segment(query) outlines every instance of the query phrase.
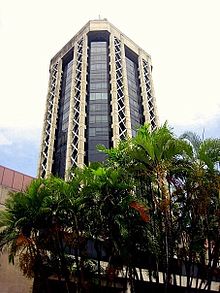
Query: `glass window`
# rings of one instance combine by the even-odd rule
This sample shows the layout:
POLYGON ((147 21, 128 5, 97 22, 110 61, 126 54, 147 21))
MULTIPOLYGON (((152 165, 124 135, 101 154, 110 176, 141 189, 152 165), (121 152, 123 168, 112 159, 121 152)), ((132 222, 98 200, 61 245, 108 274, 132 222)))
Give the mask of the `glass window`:
POLYGON ((63 120, 67 119, 69 115, 69 111, 67 111, 63 113, 63 120))
POLYGON ((102 116, 96 116, 96 122, 100 123, 101 121, 102 123, 102 116))
POLYGON ((137 64, 131 60, 127 57, 126 58, 127 74, 128 86, 129 104, 130 102, 131 125, 133 130, 132 132, 132 136, 136 135, 135 126, 141 125, 142 121, 141 110, 140 110, 142 105, 141 104, 140 87, 138 77, 138 71, 137 64))
POLYGON ((108 94, 106 93, 102 93, 101 95, 101 99, 106 100, 108 99, 108 94))
POLYGON ((88 143, 88 161, 96 161, 99 156, 96 146, 99 142, 104 142, 108 147, 110 138, 109 137, 109 130, 110 126, 108 122, 109 111, 108 96, 108 73, 107 69, 108 63, 108 48, 106 42, 91 42, 90 47, 90 62, 89 85, 89 89, 90 93, 89 98, 89 108, 88 106, 89 113, 89 117, 88 121, 93 130, 88 132, 89 136, 88 143))
POLYGON ((96 99, 95 94, 96 93, 90 93, 90 98, 89 96, 90 100, 95 100, 96 99))
POLYGON ((108 98, 108 93, 104 93, 94 92, 95 93, 91 92, 90 95, 90 100, 107 100, 108 98))
POLYGON ((95 120, 95 116, 89 116, 89 123, 95 123, 96 121, 95 120))
POLYGON ((100 111, 104 112, 102 111, 107 111, 108 109, 108 105, 104 104, 91 104, 90 107, 90 111, 95 112, 100 111))
POLYGON ((95 128, 89 128, 89 136, 90 136, 94 137, 95 135, 95 128))
POLYGON ((90 115, 89 118, 89 123, 95 123, 108 122, 108 116, 106 115, 90 115))

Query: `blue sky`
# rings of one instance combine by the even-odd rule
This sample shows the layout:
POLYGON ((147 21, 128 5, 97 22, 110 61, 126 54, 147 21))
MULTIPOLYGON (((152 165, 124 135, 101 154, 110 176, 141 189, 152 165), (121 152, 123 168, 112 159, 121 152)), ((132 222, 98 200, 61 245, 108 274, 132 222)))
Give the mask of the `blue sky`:
POLYGON ((220 0, 136 0, 132 6, 128 1, 86 0, 79 1, 71 0, 37 0, 12 0, 4 1, 0 0, 0 66, 0 164, 35 177, 38 161, 40 141, 49 75, 48 71, 50 59, 72 38, 89 19, 96 19, 100 16, 106 18, 151 55, 153 66, 153 78, 159 116, 161 123, 167 120, 178 136, 185 130, 194 130, 200 135, 205 132, 205 137, 220 137, 220 88, 219 84, 220 54, 220 41, 219 37, 220 19, 219 15, 220 7, 220 0))
POLYGON ((41 129, 33 128, 31 129, 11 127, 12 128, 5 128, 0 128, 0 164, 8 167, 15 170, 26 174, 35 177, 37 173, 37 167, 40 148, 40 141, 41 129))

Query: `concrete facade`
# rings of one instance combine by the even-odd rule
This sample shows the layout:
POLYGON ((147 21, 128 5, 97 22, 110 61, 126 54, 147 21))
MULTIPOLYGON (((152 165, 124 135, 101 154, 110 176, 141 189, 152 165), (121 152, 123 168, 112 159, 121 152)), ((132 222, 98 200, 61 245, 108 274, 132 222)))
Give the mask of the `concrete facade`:
MULTIPOLYGON (((30 280, 24 277, 19 269, 15 259, 15 265, 9 264, 7 250, 2 254, 0 254, 0 293, 28 293, 32 292, 32 288, 33 280, 30 280)), ((18 191, 24 191, 25 189, 30 183, 33 178, 21 173, 2 166, 0 166, 0 209, 4 209, 5 200, 7 199, 10 193, 18 191)))
POLYGON ((111 142, 112 146, 116 146, 120 139, 132 136, 130 99, 128 91, 128 86, 126 62, 126 51, 130 51, 137 57, 138 78, 142 103, 144 122, 148 122, 153 130, 158 126, 158 119, 156 103, 152 79, 152 65, 150 55, 138 46, 131 40, 105 19, 103 20, 90 20, 52 59, 50 65, 50 76, 46 106, 44 125, 42 135, 41 149, 38 172, 38 176, 43 178, 48 176, 53 173, 54 155, 54 146, 57 139, 56 134, 58 126, 58 115, 61 91, 62 90, 63 72, 62 65, 67 55, 72 51, 72 70, 71 91, 69 105, 69 118, 67 136, 65 162, 65 178, 68 179, 70 169, 75 166, 82 167, 85 163, 87 137, 86 133, 88 126, 86 123, 88 117, 87 108, 87 104, 89 93, 88 89, 89 55, 89 34, 93 33, 96 39, 98 33, 108 33, 109 79, 109 96, 111 111, 111 142))

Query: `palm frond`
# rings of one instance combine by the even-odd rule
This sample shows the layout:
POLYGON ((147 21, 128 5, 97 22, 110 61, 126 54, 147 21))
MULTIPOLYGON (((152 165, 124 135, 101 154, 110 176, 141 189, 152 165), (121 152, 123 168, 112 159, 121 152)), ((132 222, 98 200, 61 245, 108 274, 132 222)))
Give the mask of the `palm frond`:
POLYGON ((200 146, 202 142, 201 138, 195 133, 190 131, 188 131, 184 133, 180 136, 180 139, 184 139, 188 141, 189 141, 189 142, 193 147, 196 153, 198 153, 200 146))

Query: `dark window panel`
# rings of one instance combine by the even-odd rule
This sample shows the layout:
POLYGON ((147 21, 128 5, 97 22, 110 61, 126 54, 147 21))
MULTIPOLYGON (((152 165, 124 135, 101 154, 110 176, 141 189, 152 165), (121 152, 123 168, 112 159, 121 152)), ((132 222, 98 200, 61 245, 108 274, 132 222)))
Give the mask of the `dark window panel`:
POLYGON ((140 88, 138 76, 138 71, 136 61, 130 59, 126 56, 127 79, 128 81, 128 90, 130 109, 131 120, 132 136, 136 136, 136 130, 142 123, 143 119, 143 115, 142 102, 140 92, 140 88))
POLYGON ((69 108, 71 88, 72 74, 72 66, 73 60, 71 60, 73 53, 70 59, 70 57, 63 61, 63 72, 61 88, 59 103, 57 128, 56 133, 56 137, 54 155, 54 161, 52 171, 52 173, 60 177, 64 177, 65 175, 66 150, 67 140, 67 134, 69 118, 69 108))
POLYGON ((93 42, 93 40, 90 44, 90 61, 89 84, 88 107, 88 140, 87 144, 88 152, 88 161, 103 161, 106 156, 98 152, 96 148, 97 144, 102 144, 109 148, 110 136, 109 132, 110 130, 110 109, 108 92, 109 92, 108 64, 108 47, 107 42, 93 42))

